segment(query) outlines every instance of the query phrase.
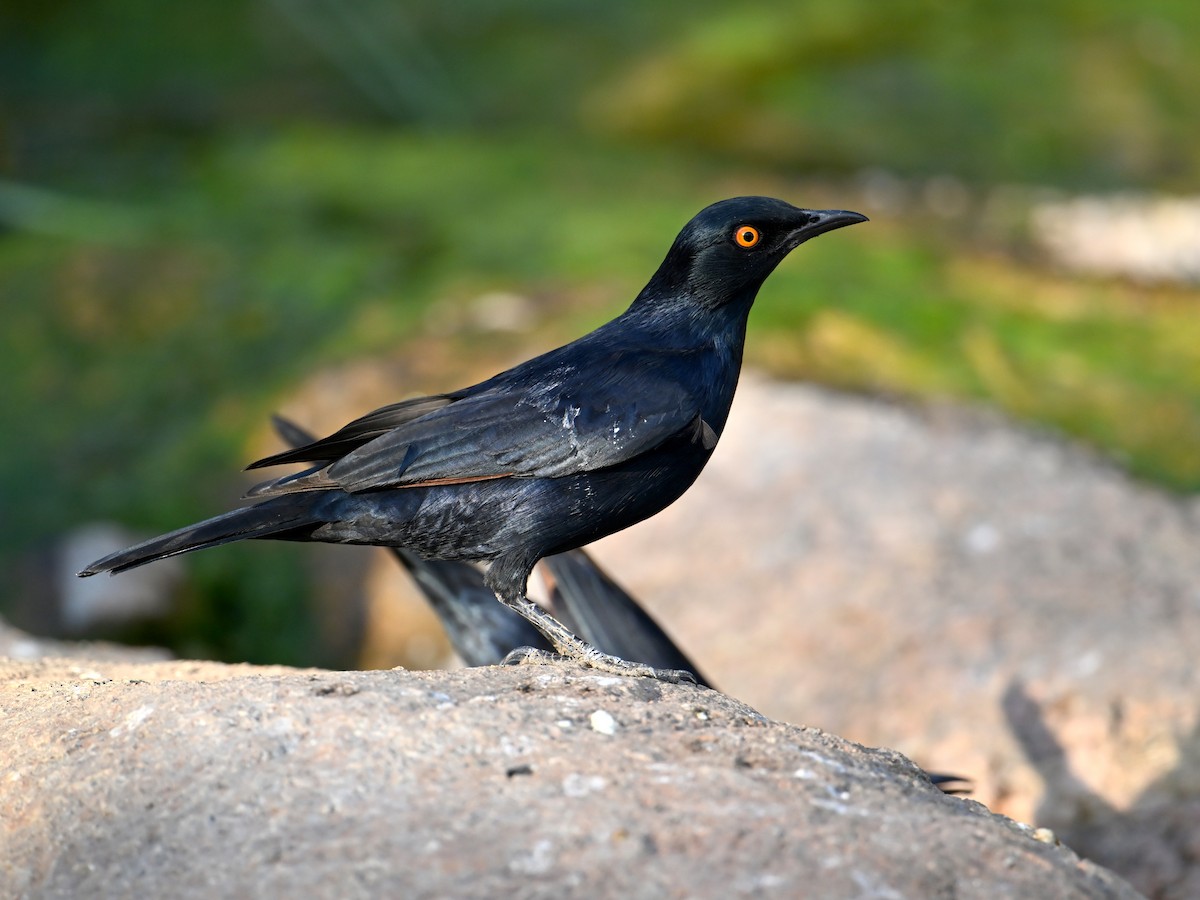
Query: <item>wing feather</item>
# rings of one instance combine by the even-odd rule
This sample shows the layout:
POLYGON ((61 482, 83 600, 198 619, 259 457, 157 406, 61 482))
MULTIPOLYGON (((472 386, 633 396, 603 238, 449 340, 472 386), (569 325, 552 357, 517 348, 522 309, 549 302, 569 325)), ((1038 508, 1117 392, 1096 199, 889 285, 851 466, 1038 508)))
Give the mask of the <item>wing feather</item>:
POLYGON ((255 496, 337 487, 352 492, 421 485, 448 484, 515 476, 555 477, 613 466, 647 452, 675 435, 697 427, 701 399, 678 378, 678 358, 663 358, 658 366, 644 356, 636 369, 614 352, 612 358, 561 367, 525 390, 495 379, 475 391, 420 400, 444 401, 414 417, 406 414, 415 407, 398 404, 365 416, 330 437, 301 449, 305 455, 288 461, 334 460, 326 468, 265 483, 254 489, 255 496), (363 441, 398 411, 402 422, 363 441), (330 448, 356 444, 340 458, 330 457, 330 448))
POLYGON ((257 460, 245 468, 252 469, 282 464, 303 462, 322 463, 337 459, 396 428, 422 417, 453 402, 455 395, 443 394, 413 398, 379 408, 351 422, 327 437, 257 460))

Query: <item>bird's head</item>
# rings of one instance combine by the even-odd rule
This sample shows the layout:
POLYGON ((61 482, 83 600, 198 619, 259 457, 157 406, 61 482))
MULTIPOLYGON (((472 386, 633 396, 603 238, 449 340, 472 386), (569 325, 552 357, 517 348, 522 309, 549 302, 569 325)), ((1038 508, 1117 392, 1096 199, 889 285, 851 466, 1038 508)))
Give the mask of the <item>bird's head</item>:
POLYGON ((691 301, 712 309, 736 301, 751 302, 765 279, 788 253, 807 240, 835 229, 867 221, 867 217, 852 211, 800 209, 781 200, 765 197, 739 197, 718 202, 702 210, 681 231, 656 274, 642 294, 653 303, 686 293, 691 301))

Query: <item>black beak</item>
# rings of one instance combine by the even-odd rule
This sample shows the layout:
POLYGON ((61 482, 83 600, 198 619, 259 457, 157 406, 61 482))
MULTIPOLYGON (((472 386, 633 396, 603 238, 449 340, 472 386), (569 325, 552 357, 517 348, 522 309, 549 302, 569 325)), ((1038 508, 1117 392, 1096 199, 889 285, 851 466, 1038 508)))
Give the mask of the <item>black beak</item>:
POLYGON ((804 224, 792 231, 790 243, 796 246, 812 238, 830 231, 847 226, 868 221, 867 217, 859 213, 845 210, 804 210, 809 220, 804 224))

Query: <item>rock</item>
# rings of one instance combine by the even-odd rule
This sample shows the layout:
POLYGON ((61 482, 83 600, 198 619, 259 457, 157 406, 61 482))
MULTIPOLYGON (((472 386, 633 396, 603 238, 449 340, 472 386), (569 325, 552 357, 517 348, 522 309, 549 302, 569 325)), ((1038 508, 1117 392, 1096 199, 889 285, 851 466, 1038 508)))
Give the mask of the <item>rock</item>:
POLYGON ((570 666, 495 668, 439 672, 320 672, 185 662, 76 664, 50 661, 0 663, 0 759, 0 866, 8 892, 24 897, 237 896, 370 897, 623 896, 1136 897, 1117 877, 973 802, 944 796, 898 753, 861 747, 820 731, 771 722, 738 701, 698 688, 603 676, 570 666))
POLYGON ((1070 271, 1092 276, 1128 278, 1139 282, 1197 284, 1200 280, 1200 197, 1124 193, 1111 195, 1081 196, 1037 204, 1032 211, 1030 221, 1033 237, 1055 263, 1070 271))
POLYGON ((171 609, 173 593, 182 580, 183 571, 179 559, 164 560, 161 564, 129 571, 119 582, 108 578, 79 579, 76 573, 96 559, 129 546, 145 538, 112 523, 95 523, 77 528, 65 536, 61 543, 56 579, 61 606, 62 623, 67 634, 76 635, 89 633, 98 627, 117 625, 164 616, 171 609))
POLYGON ((7 583, 4 607, 7 615, 24 628, 37 633, 70 638, 91 637, 112 632, 125 626, 163 618, 170 612, 182 581, 184 570, 179 559, 164 560, 163 564, 134 569, 119 579, 81 579, 75 574, 87 564, 102 556, 129 546, 147 537, 113 523, 94 522, 77 526, 54 542, 28 551, 15 560, 11 580, 7 583))
POLYGON ((32 635, 12 627, 0 618, 0 657, 15 660, 31 660, 49 658, 79 658, 102 661, 148 662, 171 659, 171 654, 164 649, 153 647, 138 647, 99 641, 77 642, 60 641, 32 635))
MULTIPOLYGON (((1058 439, 1014 426, 1000 418, 949 407, 919 408, 745 376, 727 427, 711 464, 691 491, 664 513, 594 547, 596 558, 653 612, 720 687, 777 719, 822 727, 870 745, 892 746, 929 769, 970 777, 978 800, 1011 817, 1053 830, 1076 850, 1123 875, 1150 896, 1200 897, 1200 508, 1125 477, 1115 466, 1058 439)), ((415 656, 437 659, 440 638, 425 624, 413 630, 396 605, 370 602, 364 658, 377 665, 415 656)), ((319 431, 338 427, 349 410, 394 398, 394 385, 411 379, 372 374, 372 390, 391 384, 392 395, 348 400, 355 379, 338 379, 311 412, 290 412, 319 431)), ((314 559, 325 550, 339 555, 328 569, 357 578, 348 594, 363 594, 358 548, 312 548, 314 559)), ((326 588, 328 622, 358 620, 343 596, 326 588)), ((390 582, 391 561, 376 551, 371 584, 403 584, 398 570, 390 582)))
POLYGON ((1047 826, 1083 854, 1112 867, 1149 895, 1200 897, 1200 599, 1200 507, 1134 481, 1092 453, 994 417, 954 408, 920 409, 808 387, 745 379, 713 460, 690 492, 659 516, 594 545, 593 555, 660 620, 717 685, 779 720, 815 725, 867 744, 894 747, 927 768, 972 778, 977 799, 1014 818, 1047 826))

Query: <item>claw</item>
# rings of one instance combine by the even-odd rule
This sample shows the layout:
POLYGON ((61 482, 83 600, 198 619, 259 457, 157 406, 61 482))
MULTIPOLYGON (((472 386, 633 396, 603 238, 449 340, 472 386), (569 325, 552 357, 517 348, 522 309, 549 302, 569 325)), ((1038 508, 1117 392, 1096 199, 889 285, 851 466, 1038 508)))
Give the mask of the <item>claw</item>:
POLYGON ((520 647, 511 651, 501 660, 500 665, 511 666, 543 664, 551 664, 564 661, 565 657, 551 652, 530 647, 520 647))
POLYGON ((501 665, 553 665, 572 661, 596 670, 624 676, 644 677, 675 684, 685 683, 697 685, 696 675, 688 670, 657 668, 593 650, 580 655, 563 655, 524 646, 512 651, 502 660, 501 665))

